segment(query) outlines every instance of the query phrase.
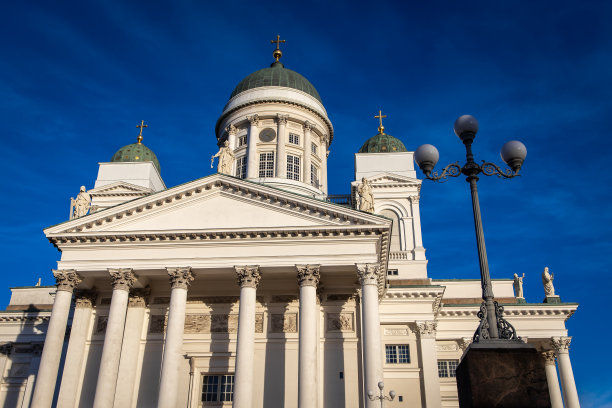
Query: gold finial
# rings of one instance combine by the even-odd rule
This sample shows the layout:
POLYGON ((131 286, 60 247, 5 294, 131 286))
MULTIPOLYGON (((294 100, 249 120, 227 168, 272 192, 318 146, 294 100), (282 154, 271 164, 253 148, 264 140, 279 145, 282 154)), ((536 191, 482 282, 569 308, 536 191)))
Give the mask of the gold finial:
POLYGON ((273 57, 278 61, 282 55, 282 53, 280 49, 280 43, 284 43, 287 41, 285 40, 280 40, 280 35, 277 35, 277 39, 275 40, 271 40, 271 43, 276 43, 276 48, 273 53, 273 57))
POLYGON ((136 126, 138 128, 140 128, 140 132, 138 137, 137 139, 137 143, 140 144, 143 138, 142 134, 143 128, 147 127, 149 126, 144 124, 144 120, 141 120, 141 124, 136 126))
POLYGON ((378 118, 380 123, 379 127, 378 128, 379 133, 382 134, 384 131, 384 127, 382 124, 382 118, 386 118, 388 116, 386 115, 382 115, 382 111, 380 109, 379 111, 379 115, 375 116, 375 118, 378 118))

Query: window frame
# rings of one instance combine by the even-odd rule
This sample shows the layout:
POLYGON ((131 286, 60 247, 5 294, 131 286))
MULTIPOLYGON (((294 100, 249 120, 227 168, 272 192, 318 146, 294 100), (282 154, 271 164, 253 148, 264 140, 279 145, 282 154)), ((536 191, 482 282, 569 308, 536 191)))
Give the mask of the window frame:
POLYGON ((259 152, 259 161, 258 172, 259 178, 274 178, 275 162, 275 155, 273 151, 268 151, 266 152, 259 152))
POLYGON ((231 373, 202 373, 202 383, 200 395, 200 401, 202 406, 216 406, 225 405, 229 403, 233 403, 234 388, 235 382, 235 374, 231 373), (207 378, 215 379, 217 381, 213 384, 207 383, 207 378), (215 389, 208 388, 205 392, 205 387, 211 387, 211 386, 215 389), (212 399, 204 399, 210 395, 212 399))
POLYGON ((296 181, 301 181, 301 157, 297 155, 287 154, 287 179, 295 180, 296 181))
POLYGON ((311 153, 315 155, 318 155, 318 147, 316 143, 315 142, 311 142, 311 153))
POLYGON ((237 147, 247 146, 247 135, 245 134, 246 135, 238 136, 237 147))
POLYGON ((439 378, 456 378, 456 370, 460 360, 454 359, 437 359, 438 370, 438 374, 439 378))
POLYGON ((288 140, 289 144, 300 146, 300 135, 295 133, 290 132, 288 136, 288 140))
POLYGON ((317 166, 315 164, 311 163, 310 167, 310 184, 315 187, 318 188, 320 187, 320 180, 318 170, 319 170, 317 166))
POLYGON ((247 155, 239 157, 236 160, 236 169, 235 176, 241 179, 246 179, 247 173, 247 155))
POLYGON ((398 365, 399 364, 411 364, 410 348, 410 344, 385 344, 385 363, 388 364, 398 365), (401 349, 405 352, 400 352, 401 349), (392 353, 389 352, 392 351, 392 353))

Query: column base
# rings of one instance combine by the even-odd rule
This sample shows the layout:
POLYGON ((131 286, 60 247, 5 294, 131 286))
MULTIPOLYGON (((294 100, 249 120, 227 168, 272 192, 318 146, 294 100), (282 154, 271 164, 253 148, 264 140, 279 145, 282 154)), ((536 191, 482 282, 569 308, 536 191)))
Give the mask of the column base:
POLYGON ((534 346, 519 342, 491 341, 493 342, 471 344, 467 349, 456 371, 459 402, 461 408, 491 408, 498 407, 511 408, 515 407, 550 408, 551 404, 544 365, 534 346))

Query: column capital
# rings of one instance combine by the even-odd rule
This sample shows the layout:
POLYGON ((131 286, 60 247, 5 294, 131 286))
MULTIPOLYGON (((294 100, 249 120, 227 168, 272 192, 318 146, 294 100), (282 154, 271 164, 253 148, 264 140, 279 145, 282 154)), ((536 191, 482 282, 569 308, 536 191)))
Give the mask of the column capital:
POLYGON ((421 198, 417 195, 411 195, 413 196, 409 196, 409 198, 412 204, 418 204, 420 199, 421 198))
POLYGON ((131 289, 129 294, 128 303, 128 307, 145 307, 148 303, 150 292, 150 288, 145 288, 131 289))
POLYGON ((297 273, 297 277, 299 286, 311 286, 316 287, 320 280, 320 265, 296 265, 297 273))
POLYGON ((569 349, 572 337, 570 336, 566 336, 562 337, 552 337, 551 339, 551 343, 555 352, 558 354, 563 353, 567 354, 569 351, 569 349))
POLYGON ((420 338, 435 338, 436 334, 437 326, 437 321, 416 321, 416 327, 419 334, 420 338))
POLYGON ((240 287, 248 287, 257 289, 259 283, 261 278, 261 274, 258 265, 252 265, 248 266, 235 266, 235 271, 237 276, 237 280, 240 287))
POLYGON ((357 272, 361 285, 378 285, 378 280, 381 273, 380 269, 380 265, 377 263, 372 263, 368 264, 356 264, 357 272))
POLYGON ((286 125, 289 115, 277 114, 277 124, 282 124, 286 125))
POLYGON ((108 269, 111 279, 111 283, 114 290, 122 290, 129 291, 132 286, 136 280, 136 276, 131 268, 119 268, 117 269, 108 269))
POLYGON ((167 272, 170 278, 171 288, 179 288, 187 290, 191 284, 195 277, 195 274, 191 271, 191 267, 167 267, 167 272))
POLYGON ((231 124, 225 128, 225 130, 229 135, 233 135, 237 133, 238 132, 238 128, 232 124, 231 124))
POLYGON ((75 308, 92 308, 95 304, 97 297, 97 292, 94 290, 75 290, 75 308))
POLYGON ((68 269, 64 270, 52 270, 54 276, 56 280, 57 291, 62 291, 73 292, 74 288, 82 281, 81 277, 78 275, 74 269, 68 269))
POLYGON ((250 122, 251 126, 259 127, 259 117, 256 113, 255 115, 249 116, 247 116, 247 120, 250 122))
POLYGON ((306 131, 310 131, 315 129, 317 125, 309 121, 305 121, 303 125, 303 129, 306 131))
POLYGON ((465 352, 465 351, 473 341, 473 338, 471 337, 464 337, 458 341, 458 345, 461 350, 465 352))
POLYGON ((555 351, 551 350, 549 350, 541 352, 542 357, 545 361, 545 364, 548 365, 555 365, 556 354, 555 351))

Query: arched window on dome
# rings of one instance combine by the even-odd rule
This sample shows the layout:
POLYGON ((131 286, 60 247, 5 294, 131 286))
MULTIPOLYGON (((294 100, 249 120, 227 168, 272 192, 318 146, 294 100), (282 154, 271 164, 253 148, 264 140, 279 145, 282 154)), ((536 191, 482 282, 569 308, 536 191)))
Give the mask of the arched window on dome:
POLYGON ((394 211, 387 209, 383 209, 385 210, 380 211, 380 215, 387 217, 393 221, 391 233, 390 246, 390 252, 396 252, 401 251, 400 231, 399 220, 399 216, 394 211))

